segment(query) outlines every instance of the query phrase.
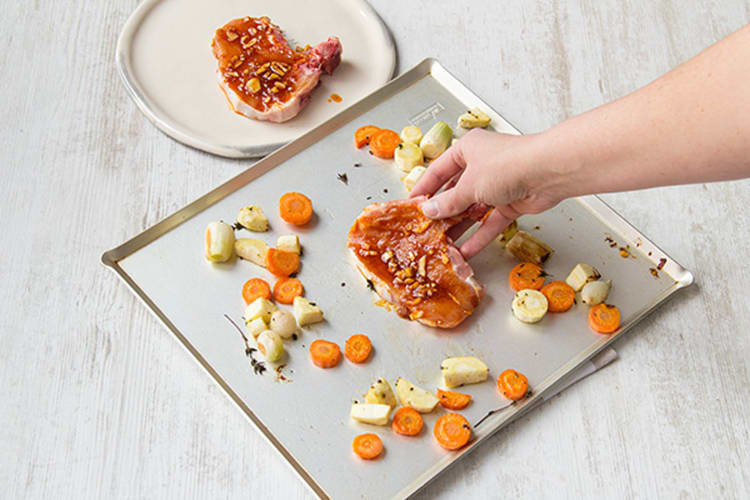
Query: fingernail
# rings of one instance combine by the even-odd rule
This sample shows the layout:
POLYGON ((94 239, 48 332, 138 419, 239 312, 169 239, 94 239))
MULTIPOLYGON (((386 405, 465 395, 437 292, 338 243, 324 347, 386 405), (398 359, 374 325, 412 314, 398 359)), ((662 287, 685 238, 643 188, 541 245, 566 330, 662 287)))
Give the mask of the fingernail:
POLYGON ((426 216, 431 218, 438 216, 438 210, 437 203, 433 200, 427 200, 421 204, 421 209, 426 216))

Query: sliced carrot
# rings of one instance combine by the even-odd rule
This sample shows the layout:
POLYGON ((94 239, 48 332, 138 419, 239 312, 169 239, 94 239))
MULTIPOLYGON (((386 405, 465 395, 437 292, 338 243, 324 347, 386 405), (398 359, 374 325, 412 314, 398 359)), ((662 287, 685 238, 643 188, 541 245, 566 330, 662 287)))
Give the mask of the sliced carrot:
POLYGON ((382 453, 383 447, 382 440, 376 434, 368 433, 356 436, 353 441, 352 446, 353 450, 360 458, 369 460, 377 457, 382 453))
POLYGON ((295 225, 304 225, 312 218, 313 212, 312 203, 308 197, 301 193, 295 192, 288 192, 281 196, 279 203, 279 213, 281 218, 288 223, 295 225))
POLYGON ((543 286, 540 291, 544 294, 548 301, 548 310, 551 312, 564 312, 570 309, 573 305, 575 301, 575 290, 563 281, 554 281, 543 286))
POLYGON ((528 380, 526 376, 512 369, 509 369, 502 372, 499 376, 497 382, 498 389, 503 396, 512 400, 519 400, 526 396, 528 389, 528 380))
POLYGON ((271 292, 269 284, 265 280, 258 278, 253 278, 244 283, 242 290, 242 295, 247 305, 259 298, 269 299, 271 296, 271 292))
POLYGON ((372 125, 368 125, 359 128, 355 133, 355 145, 358 149, 370 143, 371 137, 377 132, 381 129, 372 125))
POLYGON ((464 409, 470 402, 472 398, 471 395, 456 392, 446 391, 439 389, 438 388, 437 395, 441 405, 446 408, 456 410, 464 409))
POLYGON ((422 430, 424 421, 420 413, 410 407, 402 407, 394 414, 392 424, 392 430, 399 434, 410 436, 418 435, 422 430))
POLYGON ((355 363, 364 363, 368 358, 372 349, 372 344, 370 340, 366 335, 361 334, 357 334, 350 337, 345 344, 345 356, 351 361, 355 363))
POLYGON ((388 159, 393 158, 395 150, 401 141, 399 134, 391 130, 386 129, 382 129, 372 136, 369 144, 371 153, 379 158, 388 159))
POLYGON ((434 428, 434 436, 441 446, 449 450, 455 450, 464 446, 469 440, 471 436, 471 427, 466 418, 459 414, 455 413, 447 413, 439 418, 436 422, 434 428))
POLYGON ((318 339, 314 341, 310 346, 310 352, 313 363, 317 366, 323 368, 331 368, 335 366, 339 363, 341 356, 340 349, 337 344, 327 341, 318 339))
POLYGON ((599 333, 611 333, 618 329, 621 321, 620 312, 616 306, 608 304, 599 304, 592 307, 589 312, 588 319, 588 323, 592 329, 599 333))
POLYGON ((285 277, 290 275, 297 271, 299 267, 299 256, 294 253, 276 249, 270 248, 267 253, 266 258, 266 267, 271 273, 277 276, 285 277))
POLYGON ((292 304, 295 297, 302 296, 304 292, 304 287, 299 279, 286 277, 278 279, 276 282, 273 289, 273 296, 276 301, 283 304, 292 304))
POLYGON ((544 283, 545 274, 541 267, 533 263, 527 262, 519 264, 513 268, 509 274, 509 281, 510 285, 516 292, 524 289, 529 289, 540 290, 544 283))

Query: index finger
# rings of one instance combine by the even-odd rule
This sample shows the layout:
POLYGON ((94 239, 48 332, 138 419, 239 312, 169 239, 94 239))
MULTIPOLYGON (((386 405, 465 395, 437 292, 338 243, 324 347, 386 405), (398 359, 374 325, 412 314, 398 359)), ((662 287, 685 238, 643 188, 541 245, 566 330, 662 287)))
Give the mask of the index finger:
POLYGON ((465 167, 465 163, 459 146, 457 145, 449 148, 432 163, 410 193, 410 198, 423 195, 431 195, 438 191, 445 183, 449 181, 465 167))

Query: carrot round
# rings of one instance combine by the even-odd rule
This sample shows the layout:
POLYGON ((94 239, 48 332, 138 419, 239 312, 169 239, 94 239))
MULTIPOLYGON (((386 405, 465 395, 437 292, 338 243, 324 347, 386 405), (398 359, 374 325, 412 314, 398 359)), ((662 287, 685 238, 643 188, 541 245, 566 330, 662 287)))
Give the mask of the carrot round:
POLYGON ((279 203, 279 213, 281 218, 288 223, 295 225, 304 225, 312 218, 313 212, 312 203, 308 197, 301 193, 295 192, 288 192, 281 196, 279 203))
POLYGON ((382 453, 383 447, 382 440, 376 434, 368 433, 356 436, 353 441, 352 446, 353 450, 360 458, 369 460, 377 457, 382 453))
POLYGON ((466 418, 459 414, 455 413, 447 413, 439 418, 435 424, 433 433, 435 438, 442 447, 449 450, 455 450, 464 446, 469 440, 471 436, 471 427, 466 418))
POLYGON ((341 356, 340 349, 337 344, 327 341, 318 339, 314 341, 310 346, 310 352, 313 363, 317 366, 323 368, 331 368, 335 366, 339 363, 341 356))
POLYGON ((274 283, 273 296, 276 301, 283 304, 292 304, 295 297, 302 296, 304 292, 304 288, 300 280, 293 278, 285 277, 287 278, 281 278, 274 283))
POLYGON ((390 159, 394 157, 394 152, 401 140, 399 134, 391 130, 383 129, 373 135, 370 140, 369 147, 371 153, 379 158, 390 159))
POLYGON ((588 323, 593 330, 599 333, 611 333, 619 328, 621 319, 619 310, 616 306, 602 303, 594 306, 590 309, 588 317, 588 323))
POLYGON ((575 301, 575 290, 563 281, 554 281, 543 286, 540 291, 544 294, 548 301, 548 310, 551 312, 564 312, 570 309, 573 305, 575 301))
POLYGON ((370 340, 366 335, 361 334, 357 334, 350 337, 345 344, 345 356, 351 361, 355 363, 364 363, 368 358, 372 349, 372 344, 370 340))
POLYGON ((370 143, 371 137, 377 132, 381 129, 372 125, 368 125, 359 128, 355 133, 355 145, 358 149, 370 143))
POLYGON ((276 249, 270 248, 267 253, 266 258, 266 268, 274 275, 282 277, 286 277, 296 272, 299 267, 299 256, 294 253, 276 249))
POLYGON ((259 298, 269 299, 271 296, 271 292, 269 284, 265 280, 258 278, 253 278, 244 283, 242 290, 242 295, 247 305, 259 298))
POLYGON ((410 407, 402 407, 394 414, 392 424, 392 430, 399 434, 410 436, 418 435, 422 430, 424 421, 420 413, 410 407))
POLYGON ((449 409, 458 410, 465 408, 470 402, 472 398, 471 395, 456 392, 446 391, 438 389, 437 396, 442 406, 449 409))
POLYGON ((527 262, 519 264, 513 268, 509 274, 509 284, 516 292, 524 289, 529 289, 540 290, 544 283, 544 272, 541 267, 533 263, 527 262))
POLYGON ((509 369, 502 372, 499 376, 497 382, 498 389, 503 396, 512 400, 519 400, 526 396, 528 389, 528 380, 526 376, 512 369, 509 369))

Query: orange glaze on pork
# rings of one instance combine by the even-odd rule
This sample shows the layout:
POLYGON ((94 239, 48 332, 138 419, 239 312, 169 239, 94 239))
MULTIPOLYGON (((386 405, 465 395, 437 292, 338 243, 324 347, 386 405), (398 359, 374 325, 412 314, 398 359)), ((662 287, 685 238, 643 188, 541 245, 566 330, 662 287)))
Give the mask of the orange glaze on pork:
POLYGON ((463 321, 477 306, 481 297, 477 290, 456 274, 449 256, 451 251, 457 251, 449 242, 445 232, 460 219, 431 220, 424 215, 416 204, 386 205, 371 211, 365 210, 356 220, 349 233, 349 248, 358 260, 360 271, 373 282, 382 298, 395 306, 395 310, 400 316, 438 327, 451 328, 463 321), (384 285, 388 291, 381 290, 384 285))
POLYGON ((211 45, 219 66, 219 70, 227 85, 246 103, 257 110, 263 112, 268 110, 276 103, 284 103, 294 96, 297 82, 295 76, 296 72, 290 71, 295 64, 306 62, 307 57, 302 48, 291 49, 277 28, 271 24, 268 17, 253 18, 247 17, 233 20, 217 30, 211 45))

